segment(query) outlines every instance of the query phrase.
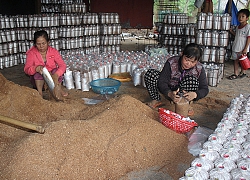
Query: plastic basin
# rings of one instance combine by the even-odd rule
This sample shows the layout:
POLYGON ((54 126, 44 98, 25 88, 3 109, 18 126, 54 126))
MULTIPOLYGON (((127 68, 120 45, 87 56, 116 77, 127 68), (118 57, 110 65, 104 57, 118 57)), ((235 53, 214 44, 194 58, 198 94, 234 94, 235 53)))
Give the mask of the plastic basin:
POLYGON ((91 81, 90 84, 91 87, 94 92, 98 94, 113 94, 118 91, 120 86, 121 86, 121 82, 118 80, 110 78, 102 78, 104 79, 99 79, 91 81))

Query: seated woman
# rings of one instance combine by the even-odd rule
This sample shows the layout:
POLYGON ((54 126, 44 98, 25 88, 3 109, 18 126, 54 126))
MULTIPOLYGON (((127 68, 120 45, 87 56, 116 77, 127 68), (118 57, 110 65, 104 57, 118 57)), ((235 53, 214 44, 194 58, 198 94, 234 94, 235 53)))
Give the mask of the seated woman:
POLYGON ((162 105, 160 93, 164 95, 168 99, 176 103, 178 102, 181 96, 185 97, 188 101, 196 101, 203 98, 207 95, 209 91, 205 71, 201 63, 199 62, 202 55, 202 51, 198 45, 194 43, 189 43, 184 49, 181 56, 174 56, 168 59, 165 64, 161 72, 157 70, 153 69, 149 69, 144 76, 146 88, 152 101, 147 104, 152 108, 156 108, 162 105))
POLYGON ((43 94, 42 93, 45 81, 42 75, 43 71, 44 66, 51 73, 53 80, 55 84, 55 91, 53 95, 55 96, 57 100, 61 99, 61 96, 66 96, 69 94, 61 89, 61 83, 63 79, 63 75, 66 70, 66 65, 61 56, 58 50, 50 46, 49 45, 49 37, 46 31, 42 30, 34 32, 34 46, 31 47, 26 53, 26 62, 24 68, 24 72, 30 76, 31 84, 32 82, 33 87, 37 89, 40 95, 43 96, 43 94))

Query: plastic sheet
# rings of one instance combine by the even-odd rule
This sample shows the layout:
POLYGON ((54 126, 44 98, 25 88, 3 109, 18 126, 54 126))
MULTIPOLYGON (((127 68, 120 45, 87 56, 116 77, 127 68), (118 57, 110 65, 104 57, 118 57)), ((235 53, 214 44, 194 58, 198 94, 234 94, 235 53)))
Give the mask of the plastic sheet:
POLYGON ((213 133, 213 130, 206 127, 203 127, 199 126, 191 135, 189 138, 188 149, 189 153, 190 153, 194 156, 198 156, 203 147, 202 147, 204 142, 206 141, 209 135, 213 133))
POLYGON ((81 98, 84 100, 84 104, 89 105, 94 105, 105 101, 106 100, 116 97, 115 96, 114 94, 101 94, 103 95, 99 95, 95 97, 91 98, 81 98))

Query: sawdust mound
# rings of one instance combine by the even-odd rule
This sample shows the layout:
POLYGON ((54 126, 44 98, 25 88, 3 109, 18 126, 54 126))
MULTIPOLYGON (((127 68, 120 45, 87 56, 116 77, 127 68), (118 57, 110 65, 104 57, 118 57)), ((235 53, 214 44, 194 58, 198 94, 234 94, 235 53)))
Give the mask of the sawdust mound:
POLYGON ((76 101, 73 102, 69 101, 65 102, 60 102, 44 100, 39 94, 37 90, 25 86, 21 86, 14 83, 5 79, 5 78, 0 72, 0 81, 1 85, 0 90, 0 111, 1 115, 9 117, 27 122, 35 122, 41 124, 45 124, 45 123, 62 119, 68 119, 77 116, 82 110, 87 108, 82 102, 80 103, 76 101))
POLYGON ((154 166, 165 167, 165 171, 175 179, 182 176, 184 172, 175 173, 179 162, 187 163, 192 157, 187 151, 187 139, 184 135, 178 134, 166 128, 162 124, 155 120, 151 109, 139 101, 127 95, 120 97, 117 101, 113 101, 109 108, 88 120, 63 120, 54 122, 50 122, 45 131, 45 134, 31 134, 25 137, 13 147, 2 152, 0 159, 1 179, 117 179, 124 176, 129 172, 135 171, 154 166))

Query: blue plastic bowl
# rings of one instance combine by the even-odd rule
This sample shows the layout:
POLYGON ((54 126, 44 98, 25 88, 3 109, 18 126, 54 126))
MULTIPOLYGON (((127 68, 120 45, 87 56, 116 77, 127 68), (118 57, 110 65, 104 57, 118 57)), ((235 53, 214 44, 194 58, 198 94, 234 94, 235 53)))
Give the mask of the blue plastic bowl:
POLYGON ((110 78, 102 78, 104 79, 99 79, 91 81, 90 84, 91 87, 94 92, 100 94, 113 94, 118 91, 120 86, 121 86, 121 82, 118 80, 110 78))

